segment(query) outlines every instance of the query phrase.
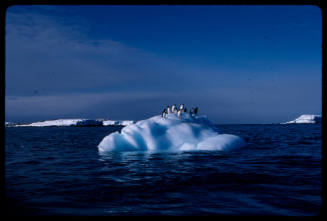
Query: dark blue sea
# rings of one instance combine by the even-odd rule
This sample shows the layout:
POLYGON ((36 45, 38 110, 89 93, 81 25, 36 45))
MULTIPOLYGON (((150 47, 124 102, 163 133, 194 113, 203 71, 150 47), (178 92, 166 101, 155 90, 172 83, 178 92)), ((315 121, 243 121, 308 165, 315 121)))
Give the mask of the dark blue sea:
POLYGON ((7 127, 5 131, 5 181, 8 212, 11 215, 90 215, 94 216, 117 215, 264 215, 313 216, 319 214, 321 203, 321 124, 293 124, 291 125, 218 125, 222 133, 238 135, 247 140, 248 146, 238 150, 170 153, 116 152, 100 155, 97 146, 106 135, 122 128, 114 127, 7 127))

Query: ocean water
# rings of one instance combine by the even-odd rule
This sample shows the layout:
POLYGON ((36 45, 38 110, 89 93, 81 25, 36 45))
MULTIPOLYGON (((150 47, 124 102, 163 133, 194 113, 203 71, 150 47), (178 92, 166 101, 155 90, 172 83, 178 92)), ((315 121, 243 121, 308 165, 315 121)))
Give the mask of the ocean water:
POLYGON ((310 216, 319 214, 321 203, 321 124, 294 124, 292 125, 218 125, 221 132, 240 136, 246 140, 249 145, 241 149, 226 151, 207 151, 172 153, 116 152, 100 155, 97 146, 104 137, 114 131, 121 130, 121 127, 45 127, 41 128, 31 127, 7 127, 5 131, 5 183, 8 215, 90 215, 94 216, 117 215, 265 215, 310 216))

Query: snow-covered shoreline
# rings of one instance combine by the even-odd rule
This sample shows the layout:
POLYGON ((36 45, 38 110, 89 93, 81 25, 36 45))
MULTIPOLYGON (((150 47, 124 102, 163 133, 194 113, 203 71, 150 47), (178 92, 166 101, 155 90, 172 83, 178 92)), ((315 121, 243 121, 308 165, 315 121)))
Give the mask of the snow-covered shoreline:
POLYGON ((5 122, 5 126, 12 127, 38 127, 57 126, 126 126, 134 123, 134 121, 128 120, 106 120, 100 119, 102 120, 96 119, 97 120, 87 119, 57 119, 55 120, 48 120, 30 123, 19 124, 17 123, 9 122, 5 122))
MULTIPOLYGON (((97 119, 88 119, 78 118, 76 119, 64 119, 48 120, 29 123, 25 123, 5 122, 5 126, 8 127, 37 127, 58 126, 127 126, 136 123, 135 121, 129 120, 119 120, 97 119)), ((305 124, 310 123, 312 124, 321 123, 322 116, 320 115, 316 115, 304 114, 294 120, 286 122, 279 124, 305 124)))

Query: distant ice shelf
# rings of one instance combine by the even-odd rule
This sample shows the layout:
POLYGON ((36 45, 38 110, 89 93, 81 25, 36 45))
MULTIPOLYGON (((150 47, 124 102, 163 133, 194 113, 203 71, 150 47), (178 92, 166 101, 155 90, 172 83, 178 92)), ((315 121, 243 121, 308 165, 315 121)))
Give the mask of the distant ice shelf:
POLYGON ((86 120, 84 119, 59 119, 55 120, 49 120, 37 122, 32 123, 28 124, 15 125, 18 126, 26 126, 37 127, 54 126, 70 126, 75 125, 79 122, 86 120))
POLYGON ((134 123, 134 121, 126 120, 111 120, 95 119, 97 120, 89 119, 57 119, 55 120, 49 120, 30 123, 18 124, 10 122, 5 122, 5 126, 24 127, 38 127, 57 126, 125 126, 130 125, 134 123))
POLYGON ((309 123, 313 124, 317 123, 321 123, 322 117, 321 115, 314 115, 304 114, 306 115, 302 115, 294 120, 286 122, 287 123, 280 123, 283 124, 292 124, 296 123, 298 124, 309 123))
POLYGON ((131 121, 127 120, 123 121, 107 120, 104 120, 103 122, 102 120, 103 126, 119 125, 124 126, 130 125, 134 123, 135 123, 135 121, 131 121))

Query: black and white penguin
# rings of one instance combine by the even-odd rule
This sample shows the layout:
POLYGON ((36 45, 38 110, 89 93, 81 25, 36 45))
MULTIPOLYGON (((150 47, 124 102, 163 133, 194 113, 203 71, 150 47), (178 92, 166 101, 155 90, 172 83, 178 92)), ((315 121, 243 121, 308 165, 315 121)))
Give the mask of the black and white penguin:
POLYGON ((180 106, 180 110, 183 110, 184 108, 184 104, 181 104, 180 106))
POLYGON ((181 116, 181 114, 182 110, 178 110, 177 113, 177 117, 180 118, 181 116))
POLYGON ((172 111, 173 113, 177 113, 177 108, 175 103, 173 106, 172 104, 172 111))
POLYGON ((165 118, 167 111, 165 108, 162 112, 162 117, 165 118))
POLYGON ((185 107, 183 110, 184 114, 185 113, 187 112, 187 108, 185 107))
POLYGON ((194 108, 192 107, 189 112, 190 115, 192 116, 194 113, 194 108))
POLYGON ((198 112, 198 107, 194 108, 194 114, 197 114, 198 112))
POLYGON ((169 106, 167 106, 167 114, 170 114, 171 112, 171 110, 169 106))

